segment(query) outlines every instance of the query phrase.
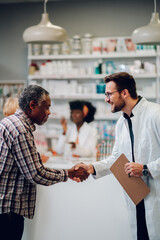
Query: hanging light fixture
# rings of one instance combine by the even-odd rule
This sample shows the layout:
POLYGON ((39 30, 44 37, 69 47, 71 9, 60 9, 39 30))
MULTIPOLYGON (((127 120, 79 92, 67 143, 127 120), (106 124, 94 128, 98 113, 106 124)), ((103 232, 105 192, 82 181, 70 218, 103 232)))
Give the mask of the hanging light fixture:
POLYGON ((152 17, 150 23, 146 26, 141 27, 134 30, 132 34, 132 39, 134 43, 142 45, 160 45, 160 26, 159 13, 156 12, 156 0, 154 0, 154 13, 152 13, 152 17))
POLYGON ((27 43, 58 43, 65 42, 67 39, 67 35, 66 31, 62 28, 58 26, 54 25, 49 21, 49 17, 47 13, 46 12, 46 4, 48 0, 45 0, 44 3, 44 14, 43 12, 42 17, 41 21, 38 25, 32 26, 26 29, 23 34, 23 40, 27 43))

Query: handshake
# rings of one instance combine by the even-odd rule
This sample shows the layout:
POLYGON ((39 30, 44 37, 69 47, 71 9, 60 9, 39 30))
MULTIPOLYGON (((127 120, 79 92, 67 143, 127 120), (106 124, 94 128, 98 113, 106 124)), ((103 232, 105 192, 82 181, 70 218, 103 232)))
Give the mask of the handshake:
POLYGON ((68 171, 68 174, 69 178, 73 180, 74 181, 78 182, 82 182, 88 178, 90 174, 93 174, 94 173, 94 169, 92 164, 89 164, 87 165, 83 163, 78 163, 80 164, 77 164, 70 169, 66 170, 68 171))

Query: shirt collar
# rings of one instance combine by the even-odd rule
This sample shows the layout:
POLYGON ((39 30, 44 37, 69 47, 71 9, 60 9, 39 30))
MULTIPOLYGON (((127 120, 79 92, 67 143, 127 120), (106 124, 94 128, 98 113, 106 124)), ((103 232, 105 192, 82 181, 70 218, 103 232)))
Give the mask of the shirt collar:
POLYGON ((19 117, 19 118, 23 120, 23 122, 24 122, 28 125, 32 132, 35 131, 36 128, 35 125, 24 111, 19 108, 19 109, 16 110, 15 115, 19 117))
MULTIPOLYGON (((86 122, 84 122, 81 127, 80 126, 79 132, 89 124, 86 122)), ((75 123, 74 126, 77 132, 77 127, 75 123)))
POLYGON ((84 122, 80 129, 83 128, 84 128, 89 124, 86 122, 84 122))
POLYGON ((135 112, 134 110, 136 109, 139 102, 141 101, 142 97, 140 96, 138 96, 138 100, 133 109, 132 110, 131 115, 129 116, 125 113, 123 113, 123 117, 126 119, 128 119, 134 116, 135 112))

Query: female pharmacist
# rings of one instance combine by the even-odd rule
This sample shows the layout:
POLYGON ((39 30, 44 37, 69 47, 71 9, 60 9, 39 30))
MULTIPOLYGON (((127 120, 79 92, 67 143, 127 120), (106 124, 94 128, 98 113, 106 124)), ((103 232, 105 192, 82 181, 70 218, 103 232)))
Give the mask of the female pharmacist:
POLYGON ((91 122, 94 120, 94 115, 96 111, 96 109, 90 102, 80 101, 79 100, 75 101, 69 102, 69 104, 71 112, 71 121, 73 122, 72 126, 68 127, 66 119, 64 118, 61 119, 61 124, 63 128, 63 132, 60 136, 56 147, 56 151, 59 155, 60 154, 64 153, 64 156, 79 157, 96 157, 97 134, 97 129, 89 124, 91 122))

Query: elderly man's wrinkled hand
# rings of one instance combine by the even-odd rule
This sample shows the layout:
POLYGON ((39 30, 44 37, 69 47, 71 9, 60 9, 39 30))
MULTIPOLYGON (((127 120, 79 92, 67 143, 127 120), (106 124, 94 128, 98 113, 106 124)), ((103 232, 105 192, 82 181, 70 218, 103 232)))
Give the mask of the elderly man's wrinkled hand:
POLYGON ((76 170, 75 171, 75 166, 70 169, 68 169, 68 174, 69 178, 77 182, 82 182, 88 178, 89 177, 89 173, 84 168, 80 167, 76 170))

